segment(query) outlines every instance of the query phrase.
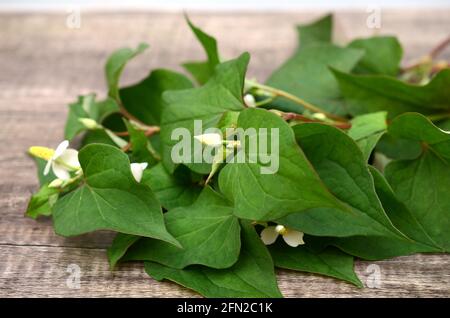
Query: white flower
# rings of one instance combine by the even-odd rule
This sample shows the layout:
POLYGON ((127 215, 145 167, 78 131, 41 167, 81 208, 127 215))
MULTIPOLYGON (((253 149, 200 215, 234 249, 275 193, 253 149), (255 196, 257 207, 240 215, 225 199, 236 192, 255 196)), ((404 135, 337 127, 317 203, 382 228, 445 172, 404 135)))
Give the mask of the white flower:
POLYGON ((51 167, 53 172, 58 178, 62 180, 66 180, 70 179, 70 172, 80 170, 80 164, 78 160, 78 151, 74 149, 68 149, 69 143, 66 139, 64 141, 60 143, 49 160, 48 160, 44 170, 44 175, 48 174, 51 167))
POLYGON ((137 182, 140 182, 142 178, 143 172, 147 167, 148 165, 148 163, 144 162, 146 163, 131 163, 131 171, 133 176, 137 182))
POLYGON ((287 228, 282 225, 278 225, 276 226, 269 226, 262 230, 261 234, 261 238, 265 245, 269 245, 274 243, 279 235, 282 235, 283 239, 289 246, 296 247, 299 245, 303 245, 304 243, 303 239, 304 233, 302 232, 287 228))
POLYGON ((244 99, 244 103, 249 107, 253 108, 256 107, 256 102, 254 96, 250 94, 246 94, 243 99, 244 99))
POLYGON ((201 142, 203 144, 209 146, 215 147, 219 146, 223 144, 223 140, 221 135, 217 133, 208 133, 206 134, 205 134, 194 136, 194 138, 201 142))

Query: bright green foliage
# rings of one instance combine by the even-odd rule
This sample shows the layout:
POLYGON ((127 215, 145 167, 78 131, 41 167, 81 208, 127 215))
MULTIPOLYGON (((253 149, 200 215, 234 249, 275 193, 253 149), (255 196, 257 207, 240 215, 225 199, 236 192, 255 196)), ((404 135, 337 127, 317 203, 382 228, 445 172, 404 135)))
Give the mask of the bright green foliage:
POLYGON ((135 181, 131 173, 130 164, 126 155, 117 148, 107 145, 94 144, 84 147, 78 155, 84 176, 84 183, 74 191, 62 197, 53 207, 53 219, 56 233, 65 236, 73 236, 100 229, 108 229, 123 233, 157 238, 175 245, 180 245, 166 230, 160 205, 150 188, 135 181))
POLYGON ((75 236, 98 230, 112 230, 117 234, 107 253, 111 271, 120 261, 144 261, 146 272, 156 280, 170 280, 208 297, 280 297, 274 267, 328 276, 363 287, 353 268, 355 258, 378 260, 416 253, 450 253, 450 131, 450 69, 435 71, 434 61, 401 71, 402 46, 394 36, 379 36, 354 40, 344 48, 333 43, 333 17, 329 15, 298 28, 300 45, 291 57, 270 75, 265 86, 246 76, 250 55, 246 53, 221 63, 217 41, 187 19, 187 23, 205 51, 207 60, 183 64, 199 85, 195 87, 185 74, 158 68, 132 86, 120 87, 120 78, 126 64, 148 47, 143 43, 135 49, 123 48, 112 53, 106 62, 107 98, 98 100, 95 94, 80 96, 69 108, 64 134, 72 150, 58 153, 44 147, 34 147, 28 152, 36 157, 40 189, 31 196, 26 213, 27 217, 52 216, 57 235, 75 236), (228 162, 220 162, 220 156, 214 156, 214 164, 201 160, 209 142, 229 151, 228 162), (204 135, 209 127, 227 136, 204 135), (190 151, 181 162, 173 157, 181 151, 190 151), (267 247, 259 236, 264 226, 274 226, 262 233, 267 247), (44 168, 50 159, 50 170, 44 176, 44 168), (419 73, 421 85, 412 83, 419 73), (180 147, 180 140, 187 142, 186 148, 180 147))
POLYGON ((361 49, 366 53, 356 67, 354 72, 364 74, 381 74, 395 76, 398 74, 400 68, 400 64, 403 52, 402 48, 397 38, 390 36, 380 36, 364 39, 358 39, 351 42, 347 47, 361 49))
POLYGON ((388 118, 392 118, 405 112, 419 112, 425 114, 431 114, 447 112, 450 110, 450 75, 450 70, 447 69, 440 72, 427 84, 422 86, 413 84, 406 83, 393 77, 382 75, 355 75, 346 73, 336 70, 333 71, 335 76, 339 83, 340 89, 342 94, 345 98, 347 108, 352 115, 357 115, 374 112, 383 111, 388 111, 388 118))
POLYGON ((130 249, 125 258, 129 260, 145 260, 154 261, 171 267, 180 269, 193 264, 199 264, 215 268, 227 268, 234 264, 238 258, 241 244, 240 239, 240 228, 238 219, 233 214, 233 208, 222 196, 207 186, 194 204, 186 207, 179 207, 171 210, 165 214, 165 219, 168 230, 180 243, 182 247, 180 248, 159 240, 151 239, 142 239, 130 249))
POLYGON ((332 43, 333 31, 333 17, 331 14, 323 17, 309 24, 297 26, 298 36, 299 37, 300 49, 303 49, 311 45, 314 45, 322 43, 332 43))
POLYGON ((183 64, 184 68, 194 77, 199 84, 204 84, 211 78, 214 73, 215 68, 220 62, 219 54, 216 39, 206 33, 196 26, 186 17, 187 22, 192 31, 204 49, 207 56, 207 60, 203 62, 189 62, 183 64))
POLYGON ((280 297, 282 296, 278 288, 275 276, 273 263, 271 257, 266 248, 257 235, 252 226, 245 222, 242 222, 242 232, 241 236, 242 244, 239 260, 231 267, 227 269, 219 270, 201 266, 191 266, 185 269, 175 269, 157 263, 149 262, 145 262, 145 269, 149 275, 158 280, 168 279, 194 290, 207 297, 265 297, 280 297))
MULTIPOLYGON (((172 140, 172 132, 176 129, 185 128, 191 133, 191 145, 194 147, 194 120, 202 120, 203 125, 203 129, 214 127, 226 111, 239 111, 243 109, 242 94, 244 83, 244 79, 249 59, 249 54, 245 53, 236 59, 221 64, 217 66, 213 77, 202 87, 185 90, 175 91, 169 91, 164 94, 164 99, 167 104, 162 114, 161 127, 162 157, 163 163, 169 172, 173 172, 175 165, 171 158, 172 147, 180 140, 172 140)), ((194 171, 207 174, 210 169, 210 165, 206 164, 194 164, 189 165, 194 171)), ((191 162, 194 162, 194 148, 191 150, 192 156, 191 162)))

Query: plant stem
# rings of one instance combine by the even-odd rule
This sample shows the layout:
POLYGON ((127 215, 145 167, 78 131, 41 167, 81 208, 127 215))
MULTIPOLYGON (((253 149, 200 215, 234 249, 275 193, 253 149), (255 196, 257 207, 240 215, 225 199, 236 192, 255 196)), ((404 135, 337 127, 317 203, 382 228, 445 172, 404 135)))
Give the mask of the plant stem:
POLYGON ((147 130, 145 131, 145 135, 148 137, 160 132, 160 126, 147 126, 147 130))
POLYGON ((263 106, 270 103, 271 102, 276 98, 274 97, 270 97, 255 103, 255 107, 258 107, 263 106))
POLYGON ((128 152, 131 148, 131 142, 128 142, 121 150, 124 152, 128 152))
POLYGON ((298 120, 304 122, 319 123, 336 127, 336 128, 345 129, 350 129, 352 125, 351 124, 350 122, 328 122, 319 120, 315 120, 307 117, 303 115, 290 112, 286 113, 282 113, 282 118, 285 120, 298 120))
POLYGON ((434 48, 433 48, 429 54, 429 56, 433 59, 440 55, 440 53, 446 49, 450 44, 450 36, 449 36, 441 42, 434 48))
POLYGON ((141 126, 147 129, 154 129, 152 128, 157 127, 160 128, 157 126, 149 126, 137 118, 126 110, 126 109, 120 101, 118 101, 120 112, 122 115, 123 116, 129 120, 133 121, 137 123, 141 126))
POLYGON ((401 69, 401 73, 405 73, 406 72, 422 66, 425 64, 430 64, 434 61, 432 60, 436 58, 450 45, 450 36, 449 36, 437 45, 426 55, 421 58, 416 62, 410 65, 406 66, 401 69))
POLYGON ((323 113, 327 117, 339 121, 343 122, 347 122, 347 119, 333 114, 325 111, 314 105, 294 95, 282 90, 278 89, 250 80, 246 80, 246 83, 256 88, 263 90, 272 94, 277 97, 282 97, 292 101, 304 107, 304 108, 316 113, 323 113))
POLYGON ((125 136, 129 136, 129 132, 128 131, 125 131, 121 132, 114 132, 114 134, 121 137, 125 136))
MULTIPOLYGON (((144 134, 148 137, 149 137, 155 134, 156 133, 160 132, 160 127, 158 126, 146 126, 148 127, 144 134)), ((131 149, 132 144, 131 144, 130 140, 122 149, 125 153, 126 152, 131 149)), ((130 134, 127 132, 121 132, 119 133, 123 135, 121 136, 127 136, 130 134)), ((116 134, 118 134, 117 132, 116 134)))

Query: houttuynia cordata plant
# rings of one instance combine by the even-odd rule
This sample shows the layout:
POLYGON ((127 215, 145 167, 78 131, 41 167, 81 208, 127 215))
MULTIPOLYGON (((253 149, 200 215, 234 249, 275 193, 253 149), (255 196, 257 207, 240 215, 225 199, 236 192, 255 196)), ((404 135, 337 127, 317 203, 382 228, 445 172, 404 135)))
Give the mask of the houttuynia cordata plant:
POLYGON ((31 197, 26 214, 30 217, 52 216, 56 233, 63 236, 74 236, 97 230, 109 230, 118 232, 108 252, 111 269, 124 261, 144 261, 146 273, 158 280, 169 279, 208 297, 280 297, 274 267, 326 275, 363 287, 353 270, 353 258, 377 260, 416 253, 446 253, 450 251, 450 126, 450 70, 447 63, 435 62, 436 52, 409 67, 401 68, 402 48, 395 36, 378 36, 355 40, 343 47, 332 42, 332 18, 330 14, 308 25, 298 26, 300 45, 293 55, 263 83, 245 76, 250 57, 248 52, 228 61, 221 59, 215 39, 186 20, 207 54, 207 60, 182 64, 191 77, 170 70, 156 69, 140 82, 127 87, 119 87, 121 73, 128 62, 147 49, 147 44, 117 50, 108 59, 105 67, 108 91, 106 99, 98 99, 95 94, 80 96, 69 108, 64 140, 55 149, 33 146, 28 150, 37 163, 41 188, 31 197))

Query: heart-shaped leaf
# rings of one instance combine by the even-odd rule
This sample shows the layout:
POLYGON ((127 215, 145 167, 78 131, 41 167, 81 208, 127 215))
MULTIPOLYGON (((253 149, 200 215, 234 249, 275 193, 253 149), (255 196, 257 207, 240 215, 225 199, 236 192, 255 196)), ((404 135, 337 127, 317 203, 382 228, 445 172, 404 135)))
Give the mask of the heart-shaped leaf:
POLYGON ((175 247, 164 242, 152 239, 142 239, 130 248, 123 260, 143 260, 154 261, 171 267, 180 269, 193 264, 199 264, 215 268, 226 268, 231 266, 237 261, 241 244, 239 236, 240 230, 239 221, 233 214, 233 209, 225 198, 207 186, 193 205, 176 208, 165 214, 167 228, 181 244, 182 248, 175 247))
POLYGON ((381 111, 388 111, 388 118, 392 118, 405 112, 419 112, 425 114, 438 114, 447 112, 450 108, 450 90, 446 89, 450 84, 450 70, 447 69, 440 72, 427 84, 422 86, 406 83, 395 78, 383 75, 353 75, 336 70, 332 70, 339 83, 340 89, 342 94, 345 98, 347 108, 352 115, 357 115, 381 111))
POLYGON ((306 210, 318 207, 340 207, 345 208, 337 199, 333 197, 324 185, 296 143, 292 129, 285 121, 273 113, 260 109, 247 109, 240 114, 238 121, 238 128, 245 129, 254 129, 257 133, 249 138, 248 146, 241 149, 245 154, 245 163, 228 163, 221 171, 219 177, 220 190, 234 203, 235 215, 245 219, 264 221, 277 219, 294 212, 306 210), (259 146, 253 149, 249 145, 253 143, 260 145, 264 140, 268 143, 267 150, 259 146), (272 168, 272 173, 263 173, 264 169, 272 168), (272 162, 263 162, 262 157, 266 161, 268 155, 272 162), (255 158, 254 163, 251 158, 255 158))
POLYGON ((182 206, 187 206, 193 204, 199 195, 202 189, 199 185, 194 182, 192 174, 193 174, 187 167, 180 165, 174 172, 174 174, 169 174, 162 164, 160 163, 151 168, 144 171, 142 183, 147 184, 153 191, 163 207, 169 210, 182 206))
MULTIPOLYGON (((165 92, 164 98, 167 105, 163 110, 161 122, 161 139, 163 150, 162 157, 164 166, 171 174, 176 166, 172 159, 172 148, 181 140, 176 140, 172 139, 172 135, 176 129, 186 129, 189 133, 191 149, 190 163, 194 163, 194 158, 195 154, 202 151, 202 146, 192 137, 195 135, 194 126, 194 120, 201 120, 203 130, 215 126, 226 111, 239 111, 243 109, 242 94, 246 69, 249 61, 249 57, 248 53, 244 53, 239 58, 217 65, 214 76, 203 86, 199 88, 165 92), (197 142, 199 147, 195 148, 197 142)), ((207 174, 210 169, 210 164, 204 163, 199 163, 187 165, 196 172, 207 174)))
POLYGON ((108 145, 93 144, 85 147, 79 152, 79 159, 83 172, 84 182, 79 188, 59 199, 53 209, 54 224, 56 233, 65 236, 72 236, 103 229, 108 229, 123 233, 155 238, 179 246, 178 242, 166 231, 160 205, 148 186, 137 183, 132 175, 128 158, 123 152, 116 148, 108 145))
POLYGON ((152 277, 158 280, 168 279, 186 287, 194 290, 206 297, 226 298, 231 297, 261 297, 265 298, 282 296, 278 288, 274 270, 274 266, 270 255, 253 228, 248 222, 241 222, 242 228, 241 236, 242 246, 238 262, 231 267, 226 269, 214 269, 203 266, 190 266, 184 269, 176 269, 152 262, 145 262, 145 268, 147 273, 152 277))
POLYGON ((442 250, 450 251, 450 214, 450 200, 447 193, 450 188, 450 133, 438 128, 422 115, 413 113, 400 116, 393 121, 389 128, 389 133, 398 137, 421 142, 423 151, 415 160, 400 160, 391 162, 386 168, 385 174, 397 197, 403 202, 426 233, 429 239, 442 250))

